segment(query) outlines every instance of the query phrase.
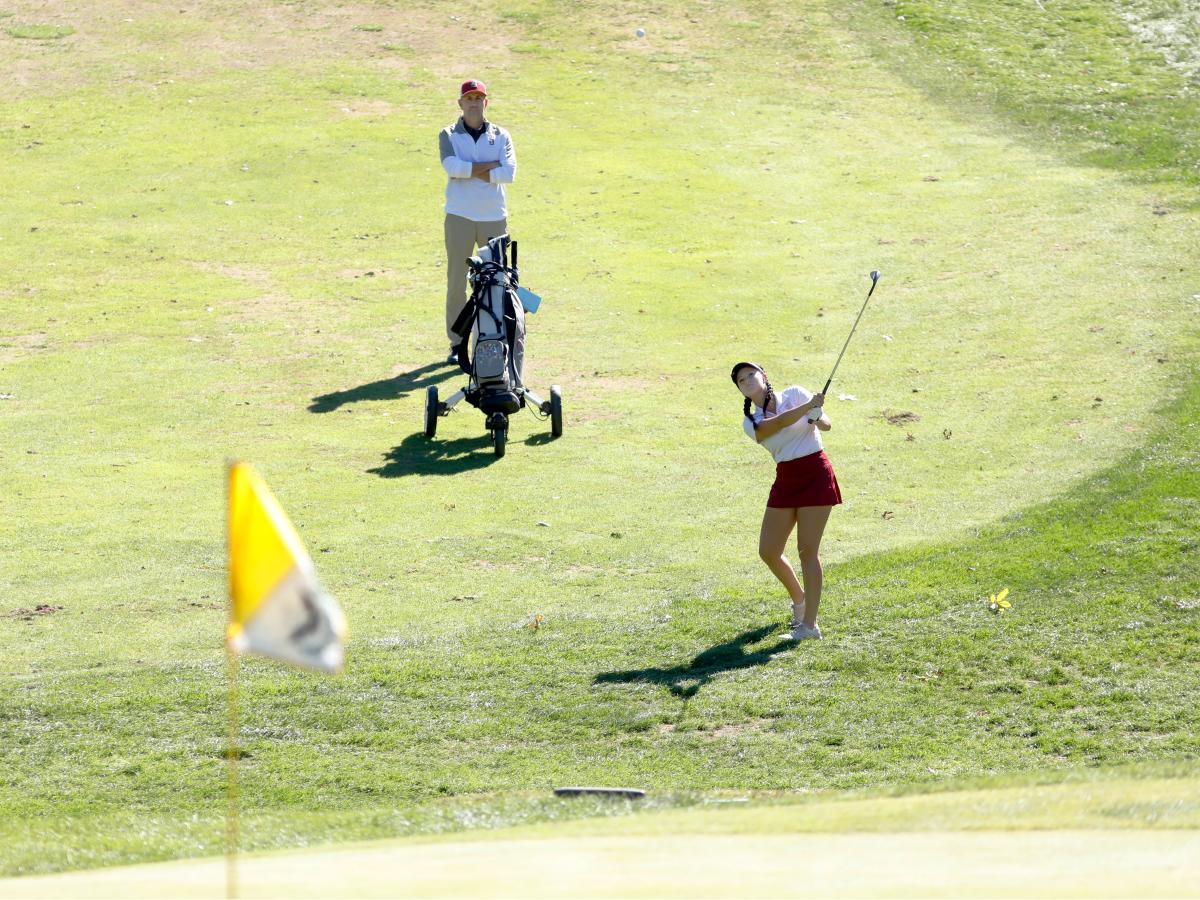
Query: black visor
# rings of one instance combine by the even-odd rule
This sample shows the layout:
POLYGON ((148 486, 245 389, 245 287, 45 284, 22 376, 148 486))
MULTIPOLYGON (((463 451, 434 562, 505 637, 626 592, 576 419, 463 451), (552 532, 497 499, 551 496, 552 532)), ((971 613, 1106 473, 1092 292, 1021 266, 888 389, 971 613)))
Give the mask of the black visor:
POLYGON ((763 368, 756 363, 745 361, 736 364, 731 371, 731 379, 736 386, 737 382, 737 377, 738 373, 741 369, 749 367, 763 373, 763 368))

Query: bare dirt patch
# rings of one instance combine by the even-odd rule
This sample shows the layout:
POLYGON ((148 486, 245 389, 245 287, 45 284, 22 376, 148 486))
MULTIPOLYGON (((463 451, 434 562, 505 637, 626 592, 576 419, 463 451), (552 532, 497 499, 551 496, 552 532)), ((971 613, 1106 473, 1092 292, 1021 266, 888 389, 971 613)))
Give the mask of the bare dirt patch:
POLYGON ((735 738, 743 735, 758 733, 770 727, 774 721, 770 719, 755 719, 747 722, 723 725, 706 733, 707 737, 712 740, 735 738))
POLYGON ((49 349, 48 335, 44 332, 36 332, 31 334, 17 335, 0 340, 0 361, 5 363, 14 362, 26 358, 34 352, 49 349))
POLYGON ((325 311, 315 307, 312 303, 301 303, 288 295, 277 287, 269 271, 259 268, 215 262, 193 261, 192 265, 198 270, 234 280, 253 289, 254 295, 237 302, 233 309, 232 317, 241 321, 261 323, 266 322, 288 322, 305 327, 319 325, 325 318, 325 311))
POLYGON ((900 427, 920 421, 921 417, 916 413, 909 411, 901 411, 885 410, 880 414, 889 424, 900 427))
POLYGON ((40 604, 32 608, 19 608, 11 611, 3 616, 9 618, 31 620, 36 617, 50 615, 63 610, 65 607, 46 604, 40 604))
POLYGON ((224 264, 219 262, 195 261, 191 265, 202 271, 243 282, 265 289, 271 285, 271 278, 269 273, 264 269, 224 264))
POLYGON ((347 103, 341 102, 335 104, 337 109, 347 116, 353 118, 376 119, 390 116, 396 112, 396 107, 387 101, 376 99, 364 99, 347 103))
POLYGON ((11 346, 28 350, 45 349, 48 345, 48 338, 46 332, 36 332, 22 335, 17 335, 6 340, 1 346, 11 346))
POLYGON ((580 576, 588 576, 598 574, 605 571, 602 567, 583 564, 585 565, 571 565, 565 570, 565 574, 569 577, 580 576))

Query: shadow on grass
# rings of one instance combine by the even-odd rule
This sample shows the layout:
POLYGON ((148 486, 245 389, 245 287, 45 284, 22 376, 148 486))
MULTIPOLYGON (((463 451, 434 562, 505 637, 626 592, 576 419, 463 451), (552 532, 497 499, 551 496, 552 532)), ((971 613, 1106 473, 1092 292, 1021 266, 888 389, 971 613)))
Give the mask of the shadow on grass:
POLYGON ((686 664, 668 668, 649 668, 599 673, 593 680, 593 684, 653 683, 665 686, 675 696, 689 700, 718 673, 763 665, 779 654, 793 648, 796 644, 789 640, 779 640, 774 645, 748 653, 745 648, 767 637, 779 628, 779 624, 769 624, 741 634, 729 641, 715 645, 703 651, 686 664))
POLYGON ((446 440, 426 438, 423 432, 417 432, 404 439, 401 444, 387 452, 384 465, 366 471, 384 478, 393 478, 414 475, 451 475, 488 466, 497 460, 494 453, 490 434, 446 440))
POLYGON ((309 412, 326 413, 334 411, 344 405, 360 401, 379 401, 394 400, 462 375, 461 368, 443 363, 431 363, 393 377, 380 380, 342 391, 336 391, 313 398, 309 408, 309 412))

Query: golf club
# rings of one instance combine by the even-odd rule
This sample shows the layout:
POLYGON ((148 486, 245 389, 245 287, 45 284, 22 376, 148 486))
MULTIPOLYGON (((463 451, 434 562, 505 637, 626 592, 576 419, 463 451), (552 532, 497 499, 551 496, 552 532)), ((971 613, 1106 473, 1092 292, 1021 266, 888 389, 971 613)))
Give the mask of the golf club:
MULTIPOLYGON (((879 279, 881 273, 877 270, 870 272, 871 286, 849 335, 837 359, 828 379, 820 393, 824 395, 828 390, 843 356, 862 316, 879 279)), ((807 418, 810 423, 816 423, 823 413, 821 406, 810 410, 807 418)))

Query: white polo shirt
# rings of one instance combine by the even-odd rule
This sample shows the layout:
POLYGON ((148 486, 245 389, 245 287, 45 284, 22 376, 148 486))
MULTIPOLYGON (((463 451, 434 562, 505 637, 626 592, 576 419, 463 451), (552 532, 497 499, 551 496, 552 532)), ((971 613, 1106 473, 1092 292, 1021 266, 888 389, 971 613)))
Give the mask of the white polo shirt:
POLYGON ((456 123, 443 129, 439 136, 439 151, 443 168, 448 176, 445 198, 445 213, 478 222, 491 222, 507 219, 506 184, 514 182, 516 167, 515 149, 507 131, 489 122, 478 140, 473 139, 460 118, 456 123), (499 162, 500 166, 489 171, 487 182, 470 176, 475 162, 499 162))
MULTIPOLYGON (((780 430, 760 443, 772 454, 776 464, 816 453, 823 449, 820 434, 815 424, 810 424, 806 416, 795 423, 780 430)), ((807 389, 794 384, 776 395, 776 416, 807 403, 814 396, 807 389)), ((743 418, 744 431, 751 439, 755 439, 755 430, 749 419, 743 418)), ((761 423, 764 419, 763 410, 757 408, 752 411, 753 423, 761 423)))

